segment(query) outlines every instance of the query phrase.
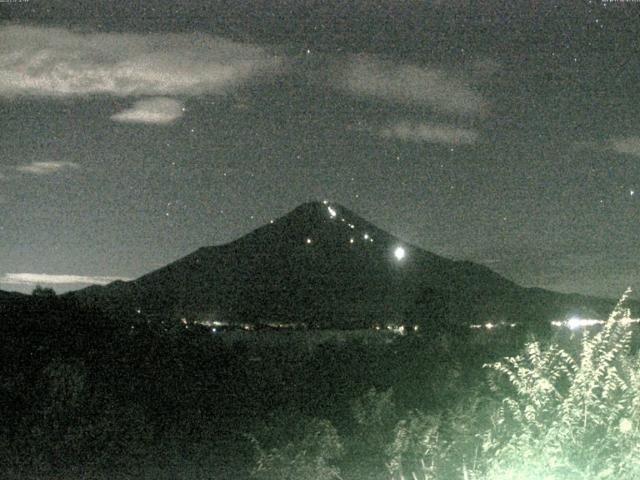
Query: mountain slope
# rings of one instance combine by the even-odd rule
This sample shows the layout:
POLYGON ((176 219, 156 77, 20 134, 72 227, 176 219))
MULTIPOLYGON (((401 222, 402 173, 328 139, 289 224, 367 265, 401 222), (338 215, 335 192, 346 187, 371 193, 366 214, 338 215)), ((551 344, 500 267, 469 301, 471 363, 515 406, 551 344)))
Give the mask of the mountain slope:
POLYGON ((547 320, 554 316, 581 310, 605 314, 613 303, 585 297, 562 295, 537 289, 525 289, 480 265, 441 257, 409 244, 378 228, 342 206, 312 201, 302 205, 283 217, 225 245, 202 248, 173 263, 130 282, 116 282, 104 287, 92 287, 69 294, 82 301, 111 309, 139 310, 147 314, 169 314, 177 317, 204 318, 228 321, 277 322, 301 322, 320 327, 353 327, 384 323, 448 323, 523 320, 547 320))

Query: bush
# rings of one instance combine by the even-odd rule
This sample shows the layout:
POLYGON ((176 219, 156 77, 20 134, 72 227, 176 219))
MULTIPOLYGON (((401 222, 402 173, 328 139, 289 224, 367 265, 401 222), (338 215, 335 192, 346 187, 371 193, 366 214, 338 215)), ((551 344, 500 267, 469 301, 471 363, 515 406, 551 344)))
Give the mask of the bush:
POLYGON ((251 473, 252 477, 258 480, 295 480, 340 479, 340 471, 335 462, 342 456, 343 447, 335 427, 327 420, 312 419, 305 422, 299 437, 283 446, 265 449, 255 437, 250 437, 256 452, 256 463, 251 473))
POLYGON ((630 291, 627 290, 600 331, 592 335, 584 333, 579 354, 572 354, 555 344, 543 349, 537 341, 528 343, 523 354, 488 365, 498 376, 491 381, 495 392, 505 392, 506 396, 493 416, 493 426, 484 436, 483 450, 485 454, 488 479, 568 479, 599 478, 640 479, 640 363, 638 355, 630 352, 631 339, 630 314, 624 305, 630 291), (508 380, 506 388, 497 383, 502 379, 508 380))

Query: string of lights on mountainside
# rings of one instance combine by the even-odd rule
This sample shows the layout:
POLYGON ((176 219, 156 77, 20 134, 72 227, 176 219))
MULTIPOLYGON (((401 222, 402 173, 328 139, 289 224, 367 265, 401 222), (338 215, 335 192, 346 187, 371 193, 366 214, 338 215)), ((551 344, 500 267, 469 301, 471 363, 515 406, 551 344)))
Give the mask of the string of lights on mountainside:
MULTIPOLYGON (((407 257, 407 252, 405 247, 401 245, 396 245, 393 249, 393 256, 398 261, 402 261, 407 257)), ((323 204, 326 206, 329 217, 332 220, 337 220, 339 212, 337 208, 330 205, 328 200, 323 200, 323 204)), ((362 241, 371 243, 375 242, 373 236, 366 232, 362 232, 362 241)), ((340 217, 340 221, 348 226, 352 230, 356 230, 356 226, 352 223, 349 223, 344 217, 340 217)), ((308 236, 305 240, 306 245, 311 245, 314 243, 314 239, 308 236)), ((356 242, 356 236, 349 237, 349 244, 354 245, 356 242)))

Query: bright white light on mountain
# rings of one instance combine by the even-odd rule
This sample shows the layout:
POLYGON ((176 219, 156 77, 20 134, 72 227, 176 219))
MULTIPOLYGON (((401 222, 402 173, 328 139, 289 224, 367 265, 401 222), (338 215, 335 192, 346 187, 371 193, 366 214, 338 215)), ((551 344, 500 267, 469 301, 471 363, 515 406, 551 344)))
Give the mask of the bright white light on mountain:
POLYGON ((306 241, 307 244, 311 244, 312 243, 312 239, 311 238, 307 238, 306 241))
POLYGON ((353 244, 354 242, 354 238, 350 238, 350 244, 353 244))
POLYGON ((496 326, 491 323, 486 323, 485 326, 486 329, 490 329, 495 328, 493 327, 496 326))
POLYGON ((364 239, 367 240, 370 238, 368 234, 366 232, 364 235, 364 239))
POLYGON ((395 258, 399 261, 403 260, 405 258, 406 254, 406 252, 404 248, 400 246, 399 246, 395 249, 394 254, 395 258))
POLYGON ((333 208, 330 206, 327 207, 327 208, 331 218, 333 219, 334 218, 337 216, 337 211, 333 208))

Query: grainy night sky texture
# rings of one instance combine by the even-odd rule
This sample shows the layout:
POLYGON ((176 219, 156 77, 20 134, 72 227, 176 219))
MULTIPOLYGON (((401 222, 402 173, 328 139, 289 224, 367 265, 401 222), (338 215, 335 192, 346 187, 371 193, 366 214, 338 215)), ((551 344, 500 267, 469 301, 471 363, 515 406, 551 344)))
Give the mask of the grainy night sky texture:
POLYGON ((93 0, 31 0, 0 5, 0 289, 30 291, 36 282, 62 291, 118 277, 134 278, 182 257, 199 247, 229 242, 306 201, 327 199, 342 204, 395 235, 434 253, 481 263, 523 285, 615 297, 638 282, 640 266, 640 2, 334 0, 242 1, 167 0, 124 2, 93 0))

